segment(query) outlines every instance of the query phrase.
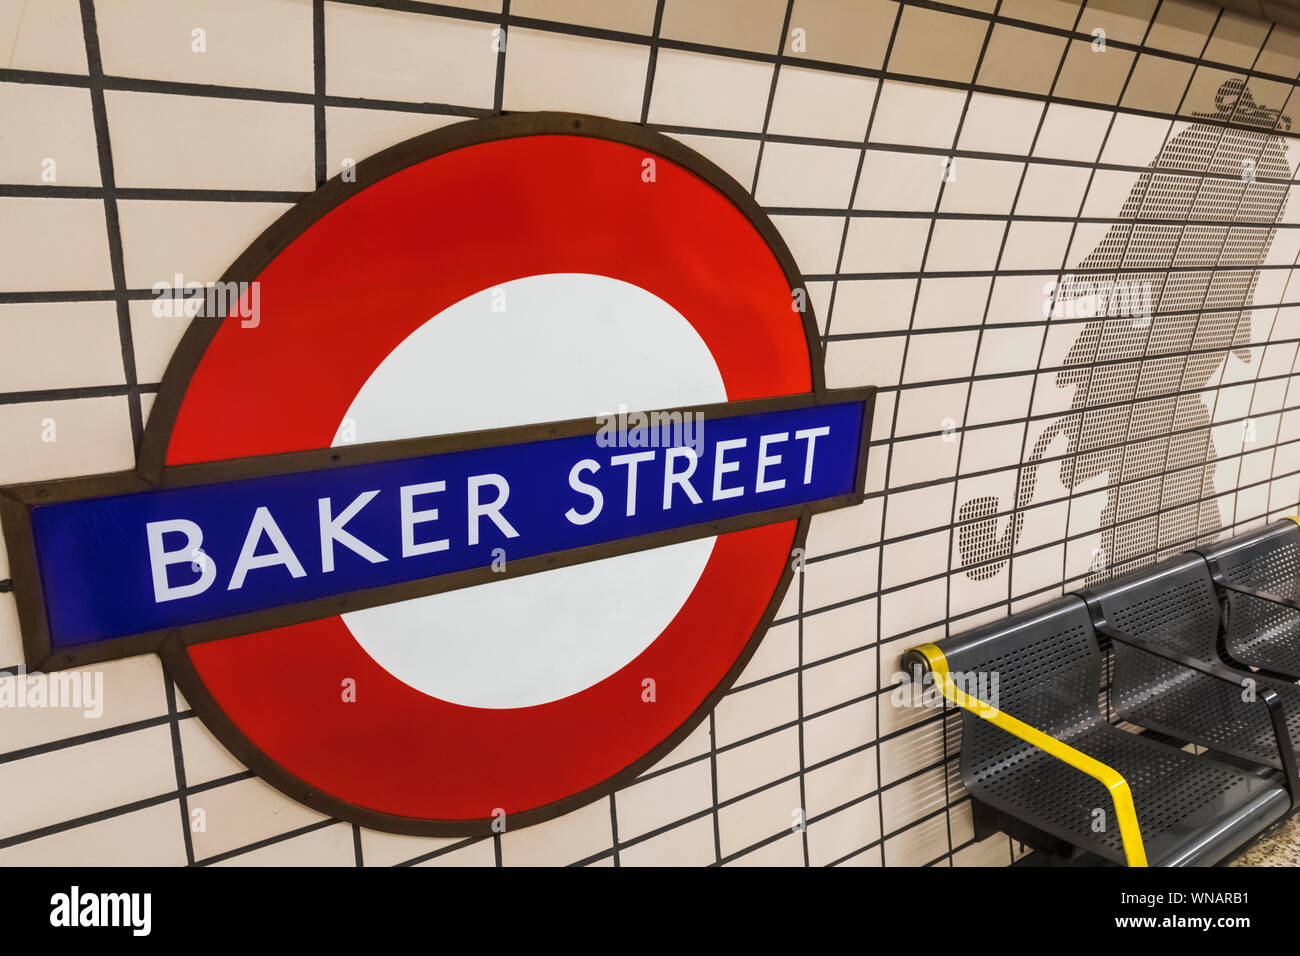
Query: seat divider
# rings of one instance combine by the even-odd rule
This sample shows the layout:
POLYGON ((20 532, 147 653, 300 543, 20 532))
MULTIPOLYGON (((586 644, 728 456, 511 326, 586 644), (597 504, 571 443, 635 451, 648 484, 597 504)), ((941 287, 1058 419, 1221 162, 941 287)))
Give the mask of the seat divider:
POLYGON ((1110 624, 1100 603, 1091 591, 1081 591, 1076 593, 1088 607, 1095 631, 1114 641, 1195 670, 1205 675, 1243 689, 1258 689, 1255 699, 1266 706, 1278 751, 1292 810, 1300 806, 1300 773, 1280 697, 1277 692, 1267 687, 1260 687, 1254 674, 1234 671, 1223 666, 1206 662, 1128 633, 1110 624))
POLYGON ((1223 572, 1218 560, 1199 551, 1194 551, 1206 564, 1212 580, 1217 587, 1227 591, 1263 600, 1293 610, 1300 611, 1300 602, 1282 597, 1271 593, 1230 583, 1223 572))

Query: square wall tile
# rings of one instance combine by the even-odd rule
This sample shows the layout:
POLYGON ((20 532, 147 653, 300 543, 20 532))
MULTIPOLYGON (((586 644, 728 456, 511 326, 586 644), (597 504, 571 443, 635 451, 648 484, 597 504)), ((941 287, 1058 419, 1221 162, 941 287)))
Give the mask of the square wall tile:
MULTIPOLYGON (((718 823, 721 853, 724 858, 743 852, 777 834, 791 833, 801 814, 800 788, 798 779, 790 779, 750 795, 737 802, 720 808, 718 814, 718 823)), ((792 865, 802 865, 801 852, 799 862, 792 865)))
POLYGON ((826 711, 806 719, 804 726, 805 761, 807 766, 813 767, 837 756, 864 747, 872 741, 876 734, 876 701, 871 698, 833 707, 826 711))
POLYGON ((115 304, 110 301, 57 303, 21 303, 0 305, 0 339, 5 345, 0 351, 0 393, 125 383, 115 304))
POLYGON ((599 115, 636 122, 640 117, 646 84, 649 50, 646 46, 515 28, 511 32, 508 41, 503 99, 503 107, 508 110, 561 110, 599 115))
POLYGON ((179 722, 181 745, 185 768, 187 786, 193 786, 242 773, 247 769, 226 750, 199 719, 192 717, 179 722))
POLYGON ((1007 223, 1001 220, 957 220, 946 219, 936 221, 924 265, 925 271, 989 271, 995 267, 1007 223))
POLYGON ((314 123, 312 107, 305 105, 117 91, 107 91, 105 97, 117 187, 296 190, 310 191, 314 186, 314 123), (240 130, 240 136, 224 135, 230 130, 240 130), (248 149, 249 141, 258 143, 258 149, 248 149), (158 129, 167 129, 166 136, 157 136, 158 129))
POLYGON ((80 476, 133 469, 135 460, 127 401, 124 396, 103 397, 0 405, 0 436, 10 454, 0 460, 0 484, 5 484, 80 476))
POLYGON ((104 72, 111 76, 136 77, 177 82, 308 92, 313 90, 312 5, 291 0, 189 0, 181 5, 167 0, 121 0, 113 3, 96 3, 96 20, 104 72))
POLYGON ((864 0, 848 5, 839 0, 795 0, 791 20, 791 35, 786 38, 784 52, 787 57, 810 59, 876 69, 881 68, 899 8, 895 0, 864 0), (800 49, 796 49, 795 30, 802 30, 800 49))
MULTIPOLYGON (((797 772, 799 765, 798 729, 792 727, 719 752, 716 759, 718 800, 723 801, 763 788, 777 780, 797 772)), ((780 827, 774 827, 772 833, 780 827)))
POLYGON ((1270 24, 1259 17, 1247 15, 1233 10, 1224 10, 1203 54, 1203 59, 1245 68, 1252 68, 1270 29, 1270 24))
MULTIPOLYGON (((874 843, 879 839, 879 812, 877 798, 870 798, 809 823, 807 835, 809 864, 813 866, 825 866, 874 843)), ((858 853, 854 860, 868 855, 864 853, 858 853)))
MULTIPOLYGON (((1046 95, 1050 90, 1060 64, 1066 41, 1061 37, 1005 24, 996 24, 993 29, 976 81, 979 85, 1046 95)), ((1068 96, 1058 88, 1057 95, 1068 96)))
POLYGON ((170 793, 176 790, 175 766, 169 729, 163 725, 60 748, 0 764, 0 787, 6 795, 5 813, 0 818, 0 840, 170 793))
POLYGON ((1095 49, 1089 41, 1073 40, 1070 44, 1064 65, 1057 80, 1054 95, 1058 97, 1112 105, 1118 102, 1133 63, 1133 52, 1108 45, 1104 51, 1095 49))
POLYGON ((721 700, 715 709, 714 723, 716 744, 720 747, 760 735, 779 726, 798 721, 798 678, 792 674, 732 691, 721 700))
POLYGON ((771 64, 665 49, 658 54, 648 120, 653 124, 760 132, 763 126, 773 68, 771 64))
POLYGON ((327 106, 325 111, 326 131, 326 176, 333 179, 346 169, 387 148, 424 133, 456 123, 465 122, 465 117, 447 114, 416 113, 360 108, 327 106))
POLYGON ((1277 24, 1264 45, 1254 66, 1257 71, 1295 79, 1300 72, 1300 29, 1277 24))
POLYGON ((1034 156, 1082 162, 1092 162, 1097 158, 1114 114, 1101 110, 1054 103, 1048 106, 1033 151, 1034 156))
POLYGON ((615 799, 620 842, 624 842, 712 809, 712 770, 709 760, 698 760, 676 769, 638 781, 616 792, 615 799))
POLYGON ((1090 177, 1090 170, 1084 167, 1029 163, 1014 211, 1017 215, 1032 216, 1074 216, 1079 214, 1090 177))
POLYGON ((352 867, 357 866, 352 827, 345 824, 334 824, 218 861, 215 866, 254 867, 352 867))
POLYGON ((100 186, 101 180, 89 91, 83 89, 23 83, 0 83, 0 129, 4 130, 5 148, 0 153, 0 183, 29 185, 100 186))
POLYGON ((839 280, 829 329, 836 335, 903 329, 907 329, 916 295, 917 280, 913 278, 867 279, 839 280))
MULTIPOLYGON (((72 669, 60 673, 72 698, 64 698, 70 706, 52 706, 15 712, 9 708, 0 712, 0 753, 8 753, 85 735, 103 733, 111 729, 163 716, 167 712, 161 663, 155 655, 144 655, 111 662, 72 669)), ((26 694, 28 675, 14 675, 0 680, 10 684, 16 695, 26 694)))
POLYGON ((1190 56, 1199 56, 1205 47, 1219 12, 1214 6, 1193 0, 1164 0, 1155 18, 1145 44, 1158 49, 1190 56))
POLYGON ((950 179, 945 183, 939 211, 949 213, 967 213, 1008 214, 1012 208, 1024 168, 1023 164, 1000 161, 974 159, 962 157, 953 161, 949 168, 950 179))
POLYGON ((863 140, 871 113, 878 82, 873 78, 837 74, 826 70, 812 70, 783 65, 779 75, 768 128, 770 134, 856 141, 863 140))
POLYGON ((693 149, 717 165, 747 191, 752 187, 759 149, 758 140, 727 136, 710 136, 670 133, 670 137, 693 149))
POLYGON ((871 647, 834 660, 807 667, 804 673, 804 713, 814 714, 869 697, 877 688, 877 672, 876 649, 871 647))
POLYGON ((648 35, 653 31, 657 0, 627 0, 614 4, 598 0, 512 0, 510 10, 513 17, 535 18, 600 28, 606 30, 648 35))
POLYGON ((1000 153, 1028 154, 1038 130, 1044 107, 1042 103, 1034 99, 977 93, 971 93, 957 146, 964 150, 1000 153))
POLYGON ((290 207, 285 204, 250 202, 231 203, 199 201, 119 200, 118 205, 127 287, 149 289, 159 282, 173 283, 175 274, 180 273, 185 282, 215 282, 254 239, 290 207))
POLYGON ((199 861, 243 848, 324 820, 324 816, 292 800, 260 779, 251 778, 191 794, 187 801, 190 815, 191 837, 195 859, 199 861))
MULTIPOLYGON (((804 277, 830 274, 836 271, 844 231, 842 217, 806 215, 794 216, 777 215, 772 217, 772 221, 788 245, 804 277)), ((845 270, 849 272, 846 258, 845 270)))
POLYGON ((128 813, 117 815, 10 846, 0 851, 0 866, 63 867, 180 866, 186 865, 182 817, 178 800, 171 800, 128 813))
POLYGON ((1192 64, 1148 53, 1139 56, 1120 104, 1126 108, 1172 114, 1176 112, 1186 90, 1194 68, 1192 64))
POLYGON ((35 70, 86 75, 87 69, 79 0, 43 0, 39 4, 27 0, 0 0, 0 48, 9 51, 6 67, 19 70, 35 70))
POLYGON ((1146 33, 1153 14, 1159 4, 1157 0, 1088 0, 1077 27, 1078 32, 1096 35, 1095 30, 1104 30, 1106 38, 1131 43, 1140 43, 1146 33))
POLYGON ((111 289, 113 284, 108 253, 108 240, 103 201, 95 199, 9 197, 0 199, 0 292, 96 290, 111 289))
POLYGON ((767 144, 762 154, 755 199, 764 206, 840 209, 849 204, 860 154, 859 150, 773 142, 767 144))
POLYGON ((1069 29, 1073 27, 1078 17, 1082 0, 1003 0, 997 12, 1000 17, 1037 23, 1060 29, 1069 29))
POLYGON ((437 103, 486 108, 493 105, 498 54, 499 26, 489 23, 453 19, 338 3, 325 4, 326 88, 330 95, 420 103, 437 103), (375 57, 376 50, 384 50, 385 56, 375 57))
POLYGON ((871 148, 865 154, 853 208, 865 210, 932 212, 935 208, 946 170, 947 157, 923 153, 900 152, 871 148))
POLYGON ((887 69, 891 73, 968 83, 973 75, 989 25, 987 21, 916 6, 904 6, 887 69))
POLYGON ((708 816, 673 828, 652 838, 620 849, 619 860, 621 866, 709 866, 717 861, 713 816, 708 816))
POLYGON ((568 865, 613 847, 609 799, 601 799, 546 822, 511 831, 507 819, 507 832, 500 837, 502 866, 539 866, 568 865))
POLYGON ((430 838, 396 834, 360 828, 362 858, 364 866, 395 866, 436 853, 440 853, 436 860, 485 846, 491 861, 488 865, 495 865, 495 849, 493 837, 469 838, 430 838))
POLYGON ((958 91, 895 81, 884 81, 868 139, 874 142, 950 148, 954 141, 966 96, 958 91))
POLYGON ((774 54, 780 49, 784 41, 781 33, 787 4, 785 0, 666 0, 660 34, 668 38, 717 47, 774 54))
POLYGON ((845 244, 843 270, 848 273, 895 272, 915 271, 920 268, 930 230, 929 219, 856 217, 851 220, 845 244))

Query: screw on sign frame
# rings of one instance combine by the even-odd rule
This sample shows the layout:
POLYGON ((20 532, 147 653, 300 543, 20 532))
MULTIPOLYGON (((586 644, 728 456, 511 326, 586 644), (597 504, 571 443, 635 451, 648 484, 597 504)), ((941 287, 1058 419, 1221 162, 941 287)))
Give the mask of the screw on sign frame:
MULTIPOLYGON (((28 667, 55 670, 156 651, 201 720, 240 761, 281 791, 318 811, 371 828, 418 835, 453 836, 491 833, 493 817, 432 819, 377 810, 328 793, 284 767, 238 727, 205 684, 188 649, 195 645, 297 624, 374 606, 710 536, 793 522, 792 551, 802 551, 812 514, 861 503, 864 493, 875 388, 826 389, 818 327, 795 261, 774 226, 746 191, 714 164, 682 144, 638 126, 601 118, 561 113, 510 114, 450 126, 399 144, 357 164, 347 182, 339 175, 281 217, 240 256, 221 279, 222 283, 254 282, 277 257, 336 208, 368 188, 428 160, 472 146, 531 137, 577 137, 621 144, 662 158, 696 176, 738 210, 777 263, 800 318, 810 386, 807 391, 671 409, 680 414, 700 413, 713 422, 782 414, 814 414, 851 403, 860 418, 849 483, 833 495, 510 560, 504 571, 486 565, 410 580, 397 581, 229 615, 65 644, 53 637, 32 512, 44 506, 136 495, 170 493, 274 476, 336 472, 364 464, 399 463, 408 459, 593 435, 599 424, 591 418, 181 464, 167 464, 167 452, 191 379, 226 317, 201 316, 192 322, 166 371, 132 472, 15 485, 0 490, 0 508, 28 667)), ((567 796, 508 814, 511 828, 546 820, 607 795, 658 762, 699 725, 739 676, 771 623, 793 576, 796 562, 788 559, 759 621, 724 675, 675 729, 613 773, 567 796)))

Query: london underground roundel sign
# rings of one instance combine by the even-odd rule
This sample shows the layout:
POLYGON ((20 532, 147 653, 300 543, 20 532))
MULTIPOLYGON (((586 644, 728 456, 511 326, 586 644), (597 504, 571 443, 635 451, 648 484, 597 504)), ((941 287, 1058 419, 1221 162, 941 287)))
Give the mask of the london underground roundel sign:
POLYGON ((290 796, 341 819, 399 832, 457 836, 541 821, 608 793, 659 760, 707 714, 750 658, 790 582, 811 514, 862 500, 873 391, 824 389, 817 326, 790 252, 746 192, 693 150, 637 126, 567 114, 519 114, 458 124, 396 146, 356 166, 287 212, 235 262, 188 331, 164 377, 133 472, 2 488, 0 504, 29 668, 49 671, 154 650, 204 722, 241 761, 290 796))

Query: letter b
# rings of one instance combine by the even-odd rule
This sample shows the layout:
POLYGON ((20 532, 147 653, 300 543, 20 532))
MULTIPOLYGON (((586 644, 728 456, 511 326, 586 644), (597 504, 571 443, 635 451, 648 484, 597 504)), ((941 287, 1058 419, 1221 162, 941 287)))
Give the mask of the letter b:
POLYGON ((201 529, 197 524, 186 519, 171 519, 162 521, 150 522, 146 525, 151 569, 156 603, 188 597, 203 593, 213 582, 216 575, 216 564, 205 554, 199 577, 191 583, 173 587, 168 582, 167 568, 174 564, 185 564, 193 566, 193 555, 200 550, 203 538, 201 529), (163 536, 169 532, 183 534, 187 540, 179 547, 172 550, 165 550, 163 536))

